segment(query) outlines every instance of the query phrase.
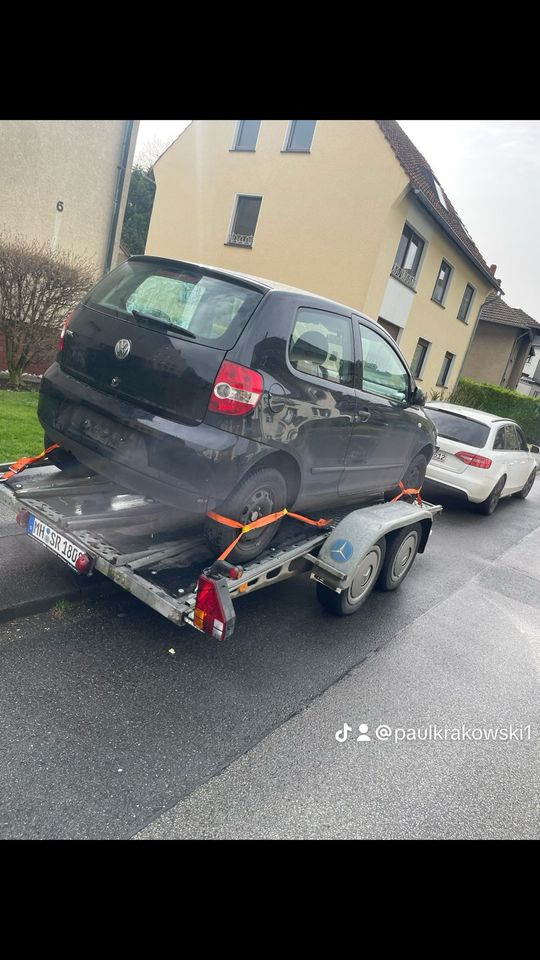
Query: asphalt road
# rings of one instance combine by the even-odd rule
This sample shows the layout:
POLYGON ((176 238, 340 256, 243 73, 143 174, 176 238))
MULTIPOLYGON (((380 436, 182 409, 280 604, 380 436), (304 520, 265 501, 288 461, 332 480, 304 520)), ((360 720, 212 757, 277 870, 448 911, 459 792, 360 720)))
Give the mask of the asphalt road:
MULTIPOLYGON (((126 838, 131 837, 538 836, 538 651, 540 644, 540 479, 527 501, 504 500, 493 517, 481 517, 467 507, 446 499, 427 549, 397 594, 374 594, 357 616, 336 620, 318 606, 311 581, 300 577, 237 601, 237 630, 223 645, 188 629, 178 630, 131 597, 122 594, 96 603, 74 604, 0 625, 0 838, 126 838), (415 745, 415 753, 384 743, 358 761, 359 744, 337 744, 333 733, 342 723, 415 721, 496 722, 532 723, 532 743, 496 744, 415 745)), ((21 577, 4 551, 0 559, 0 575, 21 577)), ((42 577, 55 561, 43 555, 42 577)))

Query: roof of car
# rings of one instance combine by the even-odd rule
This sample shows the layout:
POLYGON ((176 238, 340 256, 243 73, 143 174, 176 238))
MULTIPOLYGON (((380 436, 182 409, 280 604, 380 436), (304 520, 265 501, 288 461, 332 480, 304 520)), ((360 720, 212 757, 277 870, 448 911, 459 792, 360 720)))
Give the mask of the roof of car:
POLYGON ((427 409, 437 409, 472 419, 490 426, 496 422, 514 422, 507 419, 509 418, 502 418, 489 413, 485 411, 460 405, 443 402, 429 402, 425 405, 427 409))

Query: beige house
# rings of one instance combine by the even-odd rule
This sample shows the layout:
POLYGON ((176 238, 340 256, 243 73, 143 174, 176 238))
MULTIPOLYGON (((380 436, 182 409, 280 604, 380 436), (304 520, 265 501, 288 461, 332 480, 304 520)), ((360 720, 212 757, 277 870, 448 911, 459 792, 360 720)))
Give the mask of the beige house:
POLYGON ((462 375, 471 379, 505 387, 509 389, 519 389, 520 378, 536 335, 540 335, 540 325, 523 310, 508 306, 499 295, 494 294, 489 296, 480 310, 476 330, 469 347, 463 367, 462 375))
POLYGON ((49 243, 55 247, 69 250, 88 257, 94 264, 98 277, 116 265, 133 156, 139 121, 127 120, 0 120, 0 230, 49 243))
POLYGON ((377 320, 395 337, 424 390, 452 388, 460 372, 479 309, 489 292, 500 288, 429 165, 394 120, 279 120, 219 121, 194 120, 154 166, 156 194, 146 247, 146 253, 215 265, 288 283, 346 303, 377 320))

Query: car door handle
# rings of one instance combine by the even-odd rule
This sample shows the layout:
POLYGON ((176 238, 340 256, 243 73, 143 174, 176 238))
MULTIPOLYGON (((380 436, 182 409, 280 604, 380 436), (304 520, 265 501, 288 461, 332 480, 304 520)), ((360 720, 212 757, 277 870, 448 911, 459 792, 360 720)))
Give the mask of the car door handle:
POLYGON ((354 418, 354 422, 362 422, 360 423, 366 422, 370 419, 371 415, 370 411, 366 409, 357 412, 354 418))

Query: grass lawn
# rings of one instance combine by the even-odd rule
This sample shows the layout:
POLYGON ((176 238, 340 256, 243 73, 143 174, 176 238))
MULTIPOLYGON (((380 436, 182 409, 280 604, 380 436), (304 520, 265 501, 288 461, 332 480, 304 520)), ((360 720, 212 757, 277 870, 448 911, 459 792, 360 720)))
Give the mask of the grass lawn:
POLYGON ((12 461, 24 456, 38 455, 43 449, 43 429, 38 420, 36 412, 38 397, 38 391, 18 391, 0 390, 0 463, 12 461))

